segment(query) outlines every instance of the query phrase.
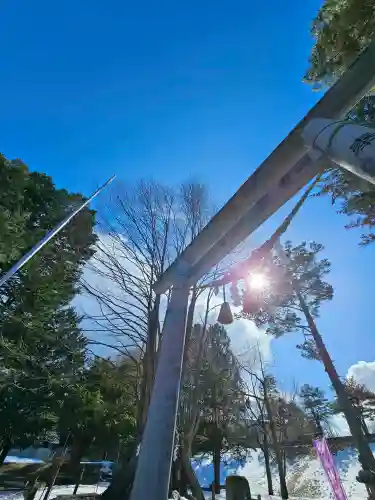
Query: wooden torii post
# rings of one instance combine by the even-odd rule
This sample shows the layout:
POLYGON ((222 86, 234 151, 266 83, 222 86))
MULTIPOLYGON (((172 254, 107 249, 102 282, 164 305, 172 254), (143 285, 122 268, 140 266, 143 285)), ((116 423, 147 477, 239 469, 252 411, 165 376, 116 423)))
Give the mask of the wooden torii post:
MULTIPOLYGON (((167 310, 163 330, 163 338, 147 420, 139 453, 137 469, 130 500, 143 500, 151 495, 154 500, 167 500, 179 396, 185 338, 185 322, 190 287, 253 232, 327 165, 327 157, 318 159, 308 153, 307 146, 315 146, 308 141, 304 142, 302 134, 308 130, 307 137, 311 137, 311 123, 317 119, 339 120, 375 85, 375 42, 374 40, 345 73, 297 125, 248 179, 228 202, 213 218, 182 254, 166 271, 154 287, 155 294, 163 294, 172 286, 171 298, 167 310)), ((324 131, 315 123, 316 135, 324 131)), ((337 161, 337 148, 332 159, 337 161)), ((344 142, 344 150, 350 146, 344 142)), ((328 158, 330 152, 327 146, 328 158)))

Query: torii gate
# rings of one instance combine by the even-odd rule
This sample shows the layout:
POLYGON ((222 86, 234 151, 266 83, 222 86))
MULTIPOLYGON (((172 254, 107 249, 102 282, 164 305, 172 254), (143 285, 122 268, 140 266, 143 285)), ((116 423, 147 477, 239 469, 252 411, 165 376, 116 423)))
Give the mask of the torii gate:
POLYGON ((197 237, 164 273, 154 285, 155 294, 163 294, 172 286, 171 298, 167 310, 163 330, 163 338, 147 420, 139 453, 137 470, 130 500, 143 500, 151 496, 153 500, 167 500, 177 415, 185 338, 185 323, 189 292, 189 288, 272 215, 316 175, 322 171, 327 163, 327 157, 365 179, 375 184, 375 130, 338 121, 375 85, 375 39, 337 82, 307 114, 248 179, 228 202, 213 218, 197 237))

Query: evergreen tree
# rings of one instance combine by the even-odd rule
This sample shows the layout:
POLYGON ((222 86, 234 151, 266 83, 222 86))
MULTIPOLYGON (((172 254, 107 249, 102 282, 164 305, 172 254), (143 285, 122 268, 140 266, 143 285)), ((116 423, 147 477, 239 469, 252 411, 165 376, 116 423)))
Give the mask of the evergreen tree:
POLYGON ((367 47, 375 35, 375 6, 371 0, 325 0, 312 24, 311 32, 315 40, 310 59, 310 66, 305 76, 307 82, 314 84, 315 88, 332 84, 348 67, 360 53, 363 49, 367 47))
MULTIPOLYGON (((305 76, 305 81, 312 84, 317 89, 325 88, 335 82, 337 78, 341 76, 363 49, 367 47, 375 35, 375 7, 372 0, 325 0, 312 26, 312 34, 315 40, 310 59, 310 66, 305 76)), ((369 244, 375 240, 375 188, 342 168, 335 168, 329 170, 323 181, 321 193, 330 195, 333 203, 337 205, 340 212, 351 218, 346 228, 362 228, 361 244, 369 244)), ((375 97, 373 90, 368 94, 348 113, 348 119, 374 126, 375 120, 375 97)))
MULTIPOLYGON (((236 449, 236 442, 234 435, 245 406, 240 371, 237 361, 232 352, 227 331, 222 325, 216 324, 205 328, 200 325, 195 325, 191 334, 187 351, 186 364, 181 390, 179 416, 178 420, 180 444, 180 454, 183 467, 183 474, 188 480, 196 498, 203 498, 203 494, 195 480, 189 466, 190 460, 193 455, 198 453, 209 453, 213 455, 214 471, 214 483, 216 492, 220 490, 220 465, 223 452, 236 449)), ((186 493, 182 487, 181 494, 186 493)))
POLYGON ((7 161, 5 157, 0 154, 0 188, 1 192, 0 203, 0 269, 6 269, 9 262, 13 262, 21 256, 21 251, 25 246, 25 242, 24 238, 25 234, 24 230, 28 213, 23 207, 23 192, 28 176, 27 168, 21 164, 19 168, 14 168, 12 162, 7 161))
POLYGON ((135 438, 135 428, 136 404, 135 395, 131 387, 134 367, 127 359, 114 363, 110 360, 98 358, 90 362, 87 368, 80 378, 62 395, 59 416, 58 428, 64 442, 67 438, 71 446, 70 461, 73 469, 77 472, 79 464, 83 456, 87 453, 90 446, 94 445, 96 450, 102 455, 110 453, 115 456, 119 449, 127 447, 135 438))
POLYGON ((258 327, 266 327, 266 333, 277 338, 285 334, 295 332, 302 332, 305 341, 297 346, 305 357, 319 358, 310 330, 298 299, 290 285, 290 278, 284 272, 288 273, 301 285, 301 293, 313 317, 318 317, 321 304, 325 301, 331 300, 333 296, 333 289, 324 279, 330 270, 330 262, 326 259, 319 259, 319 254, 323 251, 323 246, 314 242, 304 243, 294 247, 287 241, 284 248, 289 260, 288 267, 286 271, 277 257, 259 272, 267 274, 268 287, 262 291, 260 296, 250 286, 245 293, 240 291, 238 295, 245 306, 245 302, 253 301, 250 310, 243 311, 240 316, 253 320, 258 327))
POLYGON ((208 343, 203 367, 204 384, 206 388, 202 400, 203 420, 205 424, 205 432, 212 446, 213 456, 215 493, 220 494, 220 465, 225 441, 230 445, 229 435, 240 419, 240 415, 244 408, 244 398, 241 390, 242 382, 239 367, 230 347, 230 340, 226 330, 222 325, 216 324, 208 328, 207 343, 208 343))
MULTIPOLYGON (((78 290, 77 285, 83 264, 92 256, 96 237, 93 233, 94 213, 87 209, 82 212, 1 289, 0 316, 1 345, 0 366, 0 395, 3 402, 0 408, 1 431, 0 439, 3 450, 21 439, 23 444, 29 443, 56 423, 55 409, 56 393, 60 387, 68 386, 82 372, 85 355, 85 340, 79 328, 79 318, 70 304, 78 290)), ((0 178, 6 180, 0 187, 1 214, 6 216, 0 219, 0 236, 1 246, 0 273, 7 271, 21 255, 25 253, 83 200, 83 196, 56 189, 50 177, 37 172, 32 172, 20 161, 9 161, 0 156, 0 178)))
POLYGON ((314 387, 305 383, 302 387, 299 395, 302 401, 302 406, 309 419, 315 424, 319 436, 323 436, 324 432, 323 429, 323 425, 327 423, 330 415, 332 415, 332 407, 326 398, 323 390, 318 387, 314 387))

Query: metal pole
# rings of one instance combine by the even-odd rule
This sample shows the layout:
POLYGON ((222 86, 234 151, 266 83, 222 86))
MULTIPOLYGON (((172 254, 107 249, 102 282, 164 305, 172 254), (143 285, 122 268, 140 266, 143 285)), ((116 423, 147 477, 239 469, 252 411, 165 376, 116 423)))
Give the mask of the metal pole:
POLYGON ((90 198, 89 198, 55 227, 55 228, 50 231, 28 252, 13 266, 12 266, 10 270, 0 277, 0 288, 15 274, 40 250, 58 233, 85 207, 108 185, 114 180, 115 176, 112 176, 109 180, 94 192, 90 198))
POLYGON ((189 288, 185 281, 186 267, 183 262, 183 268, 180 267, 179 280, 173 288, 170 302, 167 309, 157 369, 146 423, 142 439, 135 478, 131 495, 131 500, 144 500, 149 497, 151 491, 153 500, 167 500, 169 485, 177 415, 185 340, 185 326, 189 292, 189 288))

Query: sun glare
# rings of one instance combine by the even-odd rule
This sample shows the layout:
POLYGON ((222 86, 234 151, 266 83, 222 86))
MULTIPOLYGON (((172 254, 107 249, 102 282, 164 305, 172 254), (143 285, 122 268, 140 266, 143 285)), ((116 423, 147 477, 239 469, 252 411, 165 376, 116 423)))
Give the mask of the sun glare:
POLYGON ((264 290, 268 285, 268 281, 267 277, 263 274, 259 273, 254 273, 249 275, 248 282, 249 286, 253 289, 260 290, 264 290))

